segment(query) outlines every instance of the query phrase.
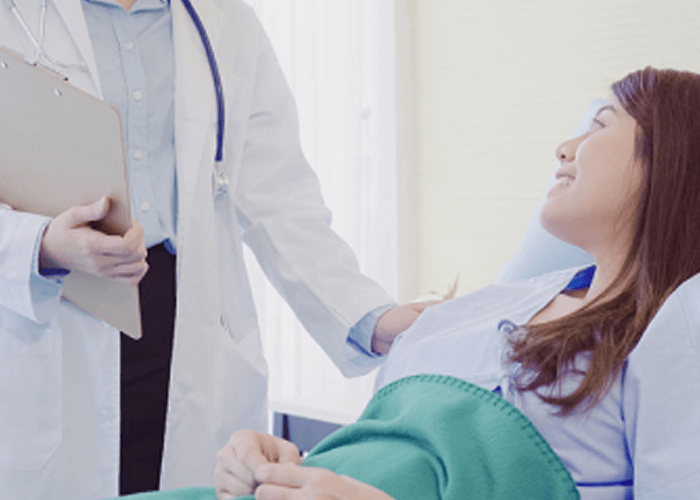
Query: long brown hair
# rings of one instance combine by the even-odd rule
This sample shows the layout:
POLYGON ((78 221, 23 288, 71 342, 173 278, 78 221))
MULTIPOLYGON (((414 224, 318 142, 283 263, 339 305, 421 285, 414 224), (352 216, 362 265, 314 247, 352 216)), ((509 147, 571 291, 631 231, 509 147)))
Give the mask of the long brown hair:
POLYGON ((512 360, 522 364, 521 376, 515 381, 520 391, 535 391, 543 401, 559 406, 561 415, 569 413, 579 406, 589 409, 603 398, 622 369, 626 358, 639 341, 645 329, 668 295, 684 281, 700 271, 700 74, 648 67, 628 75, 612 85, 612 91, 637 124, 635 153, 641 160, 644 176, 636 212, 633 241, 623 267, 613 284, 596 299, 574 313, 550 322, 521 328, 511 339, 512 360), (570 395, 550 390, 547 395, 537 390, 560 383, 564 375, 575 372, 581 375, 581 384, 570 395), (588 369, 584 372, 577 372, 574 359, 580 354, 588 354, 588 369))

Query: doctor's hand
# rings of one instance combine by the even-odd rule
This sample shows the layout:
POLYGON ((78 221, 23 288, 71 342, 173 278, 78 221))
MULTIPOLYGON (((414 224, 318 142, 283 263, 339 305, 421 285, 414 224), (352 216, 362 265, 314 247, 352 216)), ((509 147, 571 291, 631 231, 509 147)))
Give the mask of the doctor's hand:
POLYGON ((97 276, 116 279, 136 286, 147 272, 146 253, 142 226, 132 218, 132 226, 123 236, 105 234, 93 228, 91 224, 104 218, 109 210, 109 199, 104 197, 98 201, 88 205, 72 207, 59 215, 49 223, 42 238, 40 250, 40 268, 60 268, 72 271, 83 271, 97 276))
POLYGON ((395 500, 382 491, 348 476, 341 476, 324 469, 300 466, 289 464, 270 464, 255 468, 255 479, 260 485, 255 491, 255 500, 395 500))
POLYGON ((298 465, 301 461, 299 449, 292 443, 277 437, 247 429, 235 431, 226 446, 220 450, 217 456, 217 465, 215 473, 215 485, 217 500, 227 500, 239 496, 252 494, 258 484, 254 477, 253 471, 258 467, 267 464, 285 464, 298 465))
POLYGON ((456 280, 449 292, 438 299, 426 300, 399 305, 385 312, 378 320, 373 333, 371 345, 373 351, 377 353, 384 354, 388 353, 396 337, 411 326, 426 308, 443 302, 450 299, 454 298, 457 288, 458 280, 456 280))

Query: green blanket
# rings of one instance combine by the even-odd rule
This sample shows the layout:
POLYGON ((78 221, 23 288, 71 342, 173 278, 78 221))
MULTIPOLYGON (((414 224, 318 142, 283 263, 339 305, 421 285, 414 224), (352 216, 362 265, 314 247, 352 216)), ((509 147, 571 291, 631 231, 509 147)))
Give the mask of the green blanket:
MULTIPOLYGON (((456 378, 436 375, 416 375, 399 380, 385 387, 374 396, 357 422, 341 429, 324 440, 312 450, 304 465, 324 468, 353 477, 379 488, 398 500, 488 500, 550 500, 579 499, 576 486, 566 468, 528 419, 501 397, 477 386, 456 378)), ((213 489, 191 488, 177 491, 148 493, 123 497, 132 500, 215 500, 213 489)))

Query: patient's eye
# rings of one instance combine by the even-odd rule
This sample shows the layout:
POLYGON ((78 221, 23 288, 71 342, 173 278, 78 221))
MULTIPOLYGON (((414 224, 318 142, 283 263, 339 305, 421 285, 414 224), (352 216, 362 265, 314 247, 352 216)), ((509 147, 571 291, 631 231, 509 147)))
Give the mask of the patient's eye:
POLYGON ((591 123, 590 128, 591 130, 604 127, 604 125, 598 118, 594 118, 591 123))

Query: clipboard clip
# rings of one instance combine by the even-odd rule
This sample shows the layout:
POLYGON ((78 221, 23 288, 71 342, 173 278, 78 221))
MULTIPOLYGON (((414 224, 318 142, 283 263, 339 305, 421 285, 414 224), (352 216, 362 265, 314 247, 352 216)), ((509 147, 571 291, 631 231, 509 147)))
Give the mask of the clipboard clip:
MULTIPOLYGON (((16 56, 17 59, 22 61, 29 66, 34 67, 59 80, 65 82, 69 81, 68 77, 55 70, 44 65, 39 62, 23 56, 23 55, 16 52, 3 46, 3 50, 11 54, 16 56)), ((0 69, 8 69, 11 63, 0 56, 0 69)))
MULTIPOLYGON (((59 80, 64 82, 68 82, 69 78, 61 73, 40 63, 39 61, 32 63, 25 60, 25 63, 43 71, 53 77, 59 80)), ((58 96, 60 96, 60 90, 56 89, 55 88, 54 93, 58 96)))

